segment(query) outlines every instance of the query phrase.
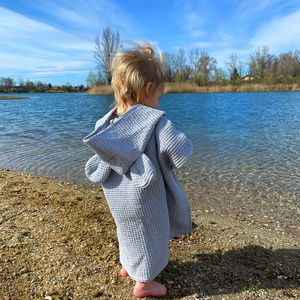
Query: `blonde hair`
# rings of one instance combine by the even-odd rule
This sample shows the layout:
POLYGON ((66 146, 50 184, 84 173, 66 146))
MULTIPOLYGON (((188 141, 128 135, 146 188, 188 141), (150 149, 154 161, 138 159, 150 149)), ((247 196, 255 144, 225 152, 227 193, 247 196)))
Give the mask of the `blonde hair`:
POLYGON ((112 62, 112 87, 114 91, 115 99, 115 106, 118 106, 125 111, 131 106, 138 104, 144 104, 140 97, 143 90, 150 81, 153 85, 153 92, 162 83, 164 79, 162 67, 163 63, 162 56, 157 57, 152 46, 149 42, 145 42, 142 44, 134 44, 134 49, 121 51, 116 53, 112 62))

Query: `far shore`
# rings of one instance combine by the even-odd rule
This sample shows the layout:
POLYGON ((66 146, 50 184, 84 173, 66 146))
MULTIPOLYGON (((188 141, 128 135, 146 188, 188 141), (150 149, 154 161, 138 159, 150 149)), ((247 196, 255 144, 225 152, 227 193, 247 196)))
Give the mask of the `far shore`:
MULTIPOLYGON (((200 86, 195 83, 191 82, 166 82, 164 92, 165 94, 180 93, 223 93, 230 92, 228 93, 237 92, 277 92, 300 91, 300 82, 280 83, 269 83, 254 81, 244 82, 240 82, 235 83, 231 83, 227 82, 214 84, 202 85, 200 86)), ((103 85, 101 86, 96 86, 79 92, 80 93, 97 94, 103 94, 112 95, 113 91, 111 85, 103 85)), ((25 99, 30 97, 22 96, 18 96, 19 92, 0 92, 0 100, 8 100, 25 99), (13 94, 13 96, 9 95, 10 96, 5 95, 8 94, 13 94)), ((29 92, 26 94, 30 95, 34 93, 78 93, 78 92, 74 91, 70 91, 58 90, 53 89, 42 92, 29 92)))
MULTIPOLYGON (((274 91, 272 92, 291 91, 300 91, 300 84, 296 83, 266 84, 264 83, 248 82, 236 84, 227 83, 202 86, 192 83, 185 82, 183 83, 165 83, 165 88, 164 93, 207 93, 230 92, 267 92, 274 91)), ((88 90, 88 94, 113 94, 112 86, 108 85, 102 86, 96 86, 88 90)))

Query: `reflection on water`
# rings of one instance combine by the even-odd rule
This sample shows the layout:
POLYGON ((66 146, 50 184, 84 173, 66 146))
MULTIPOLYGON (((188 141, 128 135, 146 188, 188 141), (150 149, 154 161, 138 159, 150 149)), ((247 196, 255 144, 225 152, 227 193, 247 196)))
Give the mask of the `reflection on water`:
MULTIPOLYGON (((203 94, 166 94, 160 102, 160 107, 175 124, 178 129, 186 133, 194 143, 194 155, 178 173, 192 201, 208 208, 217 209, 222 206, 222 213, 231 213, 247 205, 247 212, 243 212, 245 216, 258 203, 266 214, 278 206, 275 211, 288 218, 289 211, 293 214, 294 226, 298 226, 300 195, 300 93, 296 92, 273 93, 225 93, 203 94), (278 203, 270 207, 269 203, 278 203)), ((109 110, 113 102, 113 97, 109 95, 63 94, 31 94, 27 100, 0 101, 0 168, 22 171, 39 175, 57 177, 61 180, 73 181, 79 185, 89 186, 83 171, 86 160, 94 153, 82 143, 82 138, 93 129, 96 120, 109 110)))

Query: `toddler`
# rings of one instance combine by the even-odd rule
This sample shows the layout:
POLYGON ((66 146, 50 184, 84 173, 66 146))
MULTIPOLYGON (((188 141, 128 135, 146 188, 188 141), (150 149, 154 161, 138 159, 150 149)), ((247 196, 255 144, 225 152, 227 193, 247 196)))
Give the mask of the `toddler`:
POLYGON ((191 154, 193 149, 192 144, 183 133, 176 130, 172 122, 166 118, 165 113, 157 109, 159 100, 163 93, 164 87, 162 58, 156 56, 150 42, 136 45, 133 50, 123 50, 115 55, 112 64, 112 86, 115 97, 115 107, 97 122, 94 131, 84 138, 84 142, 94 150, 95 155, 88 160, 85 169, 87 177, 93 182, 100 182, 102 186, 109 208, 116 223, 120 254, 120 260, 122 267, 120 273, 124 277, 129 275, 135 282, 133 293, 135 297, 158 296, 164 296, 167 292, 166 287, 154 280, 157 276, 166 266, 168 262, 168 242, 171 238, 184 234, 190 233, 192 229, 190 206, 188 200, 172 169, 182 166, 191 154))

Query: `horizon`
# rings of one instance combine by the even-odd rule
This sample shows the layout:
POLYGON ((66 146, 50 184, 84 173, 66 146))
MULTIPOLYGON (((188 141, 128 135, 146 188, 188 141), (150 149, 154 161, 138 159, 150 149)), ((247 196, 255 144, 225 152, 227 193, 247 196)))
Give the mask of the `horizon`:
POLYGON ((105 27, 109 27, 114 31, 118 31, 122 40, 149 40, 164 52, 175 53, 180 47, 184 48, 187 56, 191 50, 199 49, 206 52, 217 60, 217 66, 226 71, 225 62, 234 52, 239 60, 246 60, 251 52, 260 46, 268 46, 270 54, 277 55, 290 51, 299 50, 300 40, 300 0, 287 0, 283 2, 278 0, 255 0, 251 1, 223 0, 218 1, 218 5, 207 0, 195 1, 189 0, 182 2, 178 0, 174 1, 146 1, 128 0, 124 1, 92 0, 71 2, 67 0, 51 0, 47 1, 33 0, 28 3, 21 0, 8 1, 0 0, 0 14, 2 22, 0 30, 1 45, 0 50, 0 77, 8 77, 13 79, 17 84, 19 79, 45 83, 51 83, 54 87, 69 84, 73 86, 86 85, 86 81, 89 71, 96 69, 96 63, 93 56, 96 36, 102 37, 102 32, 105 27))

